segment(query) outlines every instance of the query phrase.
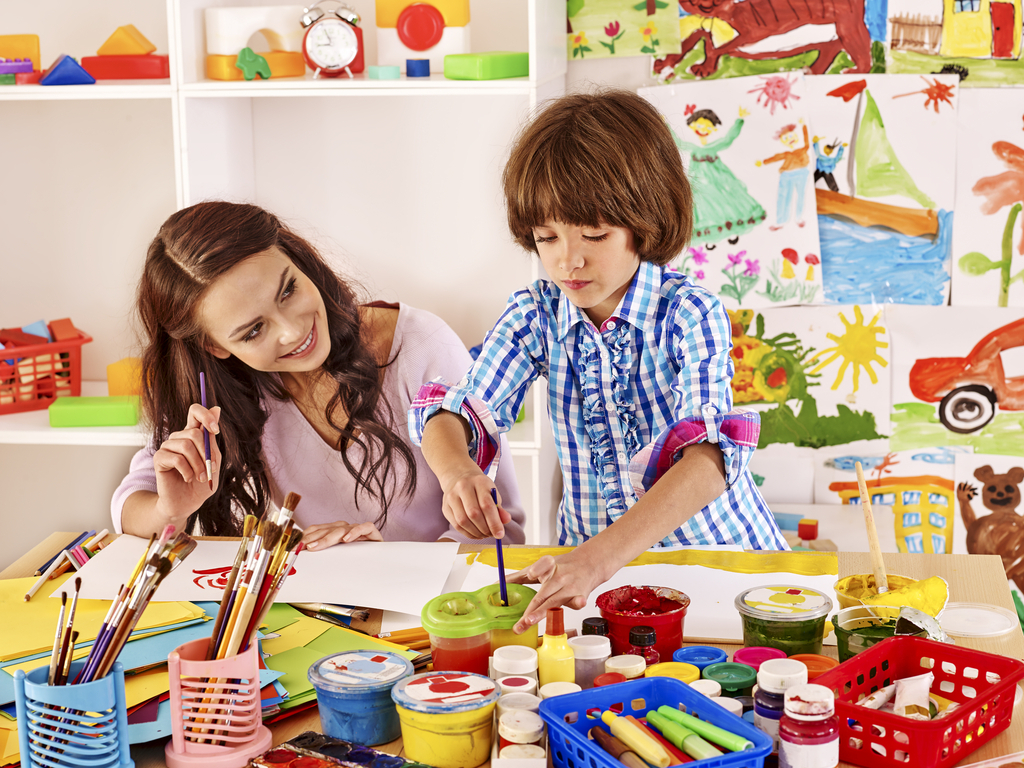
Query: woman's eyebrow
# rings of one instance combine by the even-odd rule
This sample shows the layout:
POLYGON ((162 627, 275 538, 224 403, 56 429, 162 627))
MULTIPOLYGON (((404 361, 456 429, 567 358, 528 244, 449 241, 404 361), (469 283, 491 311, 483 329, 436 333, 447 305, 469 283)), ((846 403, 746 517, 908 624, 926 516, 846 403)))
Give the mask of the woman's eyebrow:
MULTIPOLYGON (((229 334, 229 338, 232 338, 244 330, 251 327, 262 320, 262 316, 260 316, 243 324, 236 328, 229 334)), ((289 268, 287 265, 282 272, 280 277, 277 295, 279 297, 283 291, 289 268)))

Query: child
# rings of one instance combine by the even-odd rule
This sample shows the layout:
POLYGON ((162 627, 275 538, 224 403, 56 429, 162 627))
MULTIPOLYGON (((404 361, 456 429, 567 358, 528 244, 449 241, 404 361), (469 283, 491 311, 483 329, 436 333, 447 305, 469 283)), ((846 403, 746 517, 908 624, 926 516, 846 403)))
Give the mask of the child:
POLYGON ((798 146, 800 139, 796 124, 788 124, 778 131, 775 138, 781 141, 787 149, 761 161, 754 162, 757 167, 781 161, 779 180, 776 219, 776 224, 768 226, 771 231, 778 231, 789 221, 791 206, 794 210, 794 217, 799 227, 805 226, 803 215, 806 187, 810 162, 808 151, 810 147, 808 129, 801 119, 803 144, 798 146))
POLYGON ((822 137, 815 136, 813 140, 813 148, 816 158, 816 167, 814 175, 814 184, 820 179, 824 179, 827 186, 833 192, 838 192, 839 188, 834 176, 834 172, 838 163, 843 157, 846 144, 837 139, 833 144, 825 145, 823 151, 819 146, 822 137))
MULTIPOLYGON (((171 523, 182 529, 216 535, 239 535, 241 512, 261 516, 271 502, 280 505, 290 490, 303 496, 295 517, 310 551, 353 540, 466 540, 440 514, 442 490, 417 449, 409 443, 403 419, 425 375, 460 376, 472 359, 453 331, 432 314, 403 305, 359 305, 352 290, 310 245, 270 213, 256 206, 216 201, 201 203, 171 215, 150 246, 139 287, 137 307, 144 331, 143 404, 153 431, 149 446, 138 451, 112 501, 114 529, 145 537, 171 523), (210 431, 214 477, 206 478, 203 427, 210 431), (213 408, 199 406, 199 371, 205 373, 213 408)), ((501 495, 509 510, 508 529, 511 539, 523 542, 523 516, 511 466, 499 473, 501 495)))
POLYGON ((731 413, 730 320, 718 299, 665 265, 686 246, 693 220, 693 203, 679 153, 665 121, 646 100, 624 91, 599 94, 565 96, 544 109, 516 140, 503 176, 509 226, 518 244, 537 253, 550 277, 514 293, 467 375, 455 387, 436 381, 424 386, 410 412, 410 425, 445 493, 444 513, 456 528, 474 537, 502 536, 503 528, 483 468, 494 469, 497 435, 510 427, 530 386, 540 375, 548 379, 548 403, 565 485, 557 525, 559 543, 576 549, 557 558, 543 558, 511 580, 543 584, 516 631, 537 623, 551 606, 584 607, 590 592, 648 547, 684 544, 738 544, 751 548, 788 548, 746 468, 759 434, 756 413, 731 413))

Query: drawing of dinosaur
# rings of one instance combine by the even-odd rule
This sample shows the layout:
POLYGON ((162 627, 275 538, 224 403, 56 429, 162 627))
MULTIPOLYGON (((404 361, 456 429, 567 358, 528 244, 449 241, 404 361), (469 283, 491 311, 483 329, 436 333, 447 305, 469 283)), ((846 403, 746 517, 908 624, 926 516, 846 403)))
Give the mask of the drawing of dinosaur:
POLYGON ((719 58, 724 55, 748 59, 775 59, 797 55, 810 51, 818 51, 819 55, 810 67, 811 74, 824 74, 841 51, 845 51, 856 65, 846 73, 869 73, 872 64, 871 39, 865 19, 865 0, 697 0, 679 0, 683 12, 710 20, 708 24, 703 24, 683 40, 680 53, 668 55, 655 61, 654 72, 661 72, 667 68, 674 69, 700 41, 704 40, 705 60, 691 66, 691 72, 699 78, 709 77, 717 71, 719 58), (712 36, 713 21, 722 21, 737 33, 730 39, 716 43, 712 36), (823 41, 808 41, 808 35, 814 31, 823 41), (801 29, 815 25, 820 26, 820 30, 801 29))

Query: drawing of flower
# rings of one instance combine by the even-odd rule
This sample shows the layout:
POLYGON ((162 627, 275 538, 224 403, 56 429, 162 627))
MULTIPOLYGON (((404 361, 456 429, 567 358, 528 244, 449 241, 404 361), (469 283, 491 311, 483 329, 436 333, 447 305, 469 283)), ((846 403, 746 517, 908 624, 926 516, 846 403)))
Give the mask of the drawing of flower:
POLYGON ((699 246, 694 248, 689 249, 693 256, 695 265, 705 265, 709 260, 704 248, 699 246))
MULTIPOLYGON (((1002 260, 993 261, 980 252, 972 252, 965 255, 957 262, 962 272, 973 276, 979 276, 989 271, 997 269, 1001 271, 1000 289, 997 306, 1004 307, 1008 306, 1008 295, 1010 284, 1019 281, 1024 282, 1024 269, 1011 277, 1013 254, 1013 229, 1024 204, 1024 149, 1009 142, 999 141, 991 145, 994 153, 1009 169, 998 175, 981 178, 972 188, 974 194, 986 198, 980 209, 984 215, 992 215, 1006 206, 1010 206, 1002 240, 1002 260)), ((1024 234, 1022 234, 1017 252, 1024 254, 1024 234)))
POLYGON ((609 49, 611 55, 615 55, 615 42, 625 34, 625 30, 621 30, 621 24, 617 21, 613 21, 603 28, 606 36, 610 37, 612 42, 598 41, 605 47, 609 49))
POLYGON ((705 278, 705 274, 703 270, 698 270, 694 273, 694 277, 698 280, 704 280, 705 278))
POLYGON ((708 263, 709 259, 708 255, 702 246, 694 246, 688 248, 686 253, 680 265, 679 270, 687 274, 690 274, 689 268, 692 262, 693 265, 700 266, 708 263))
POLYGON ((760 266, 757 259, 745 259, 745 268, 741 271, 740 266, 747 252, 745 250, 735 254, 729 254, 727 257, 730 265, 721 270, 730 282, 721 286, 720 293, 724 296, 732 298, 741 304, 746 296, 757 284, 759 279, 760 266))
POLYGON ((573 51, 573 55, 574 59, 578 55, 582 60, 584 57, 584 53, 593 51, 591 50, 585 31, 581 31, 570 35, 570 40, 573 51))
POLYGON ((738 254, 729 254, 727 258, 731 264, 736 265, 740 264, 744 255, 745 255, 746 251, 743 251, 738 254))
POLYGON ((744 276, 757 276, 760 272, 760 268, 758 260, 745 259, 745 265, 744 276))
POLYGON ((648 53, 652 55, 656 54, 656 47, 660 42, 653 36, 657 34, 657 29, 652 20, 648 22, 639 29, 644 41, 644 45, 640 50, 644 53, 648 53))
POLYGON ((791 248, 784 248, 782 252, 783 259, 782 278, 787 279, 795 277, 793 266, 799 262, 799 258, 797 252, 791 248))
POLYGON ((808 268, 805 279, 807 281, 814 281, 814 266, 820 264, 820 260, 818 256, 812 253, 805 256, 805 262, 809 265, 808 268))

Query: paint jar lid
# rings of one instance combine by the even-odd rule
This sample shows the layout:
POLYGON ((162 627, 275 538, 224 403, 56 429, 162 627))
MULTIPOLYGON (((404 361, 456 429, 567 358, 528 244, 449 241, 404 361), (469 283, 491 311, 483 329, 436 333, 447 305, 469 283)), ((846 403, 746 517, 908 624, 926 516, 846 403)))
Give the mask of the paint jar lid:
POLYGON ((835 709, 833 691, 824 686, 815 684, 806 684, 792 687, 786 690, 784 697, 784 710, 786 715, 801 720, 818 720, 833 716, 835 709))
POLYGON ((776 658, 764 661, 757 673, 757 683, 759 688, 770 693, 781 693, 793 686, 806 684, 808 680, 808 668, 802 661, 785 658, 776 658))
POLYGON ((691 664, 673 661, 671 662, 664 662, 651 665, 646 668, 645 677, 649 678, 654 677, 669 677, 681 680, 689 684, 696 682, 700 679, 701 672, 698 668, 691 664))
POLYGON ((583 636, 592 635, 598 635, 605 636, 609 634, 609 629, 607 620, 602 617, 587 617, 581 623, 581 633, 583 636))
POLYGON ((617 672, 607 672, 595 677, 593 682, 594 688, 602 687, 619 683, 626 682, 627 680, 626 676, 617 672))
POLYGON ((730 662, 722 662, 706 667, 703 671, 703 677, 717 681, 726 692, 750 688, 755 684, 757 674, 753 668, 745 664, 730 662))
POLYGON ((528 744, 536 742, 542 738, 544 731, 544 722, 539 714, 528 710, 511 710, 502 714, 498 721, 498 734, 509 742, 520 744, 528 744))
POLYGON ((701 678, 703 679, 696 680, 689 684, 691 688, 710 698, 720 697, 722 690, 720 683, 715 680, 701 678))
POLYGON ((839 661, 833 658, 817 654, 799 654, 788 657, 792 660, 803 662, 807 668, 809 681, 814 679, 839 665, 839 661))
POLYGON ((569 638, 567 643, 572 647, 575 659, 591 660, 608 658, 611 654, 611 642, 608 637, 599 635, 586 635, 569 638))
POLYGON ((624 675, 628 679, 642 677, 646 669, 646 661, 642 656, 634 655, 620 655, 611 657, 605 661, 605 672, 617 672, 624 675))
POLYGON ((728 697, 718 697, 713 700, 734 715, 738 717, 743 717, 743 703, 737 699, 728 697))
POLYGON ((541 701, 540 697, 531 693, 519 692, 501 695, 497 701, 497 711, 499 718, 506 712, 517 710, 527 710, 533 712, 538 712, 541 701))
POLYGON ((361 693, 371 690, 391 688, 397 681, 413 674, 414 668, 409 660, 393 652, 364 650, 345 652, 324 657, 313 663, 309 668, 307 674, 309 680, 316 688, 338 693, 361 693))
POLYGON ((746 589, 735 598, 735 606, 742 616, 763 620, 776 621, 804 621, 824 617, 831 611, 832 601, 826 594, 811 588, 792 585, 771 585, 746 589))
POLYGON ((657 640, 655 631, 653 627, 642 625, 637 625, 630 628, 628 636, 630 644, 636 646, 650 646, 655 644, 657 640))
POLYGON ((518 692, 535 693, 538 681, 534 678, 525 676, 514 675, 501 677, 497 679, 498 686, 502 695, 510 693, 518 692))
POLYGON ((955 603, 951 602, 946 605, 939 619, 942 630, 954 637, 995 637, 1008 633, 1020 625, 1015 613, 996 605, 977 603, 955 603))
POLYGON ((732 660, 737 663, 747 664, 756 670, 766 661, 773 659, 785 659, 786 655, 785 651, 775 648, 759 646, 749 646, 735 651, 732 660))
POLYGON ((499 694, 496 682, 482 675, 466 672, 444 672, 440 673, 426 672, 402 679, 392 688, 392 698, 398 705, 410 710, 432 714, 444 714, 470 711, 487 707, 496 703, 499 694))
POLYGON ((727 652, 721 649, 709 646, 691 646, 678 649, 673 652, 673 661, 688 663, 702 670, 711 664, 723 662, 728 660, 728 656, 727 652))
POLYGON ((544 759, 546 756, 545 750, 541 747, 535 744, 510 744, 499 751, 499 758, 506 760, 519 760, 523 759, 536 760, 544 759))
POLYGON ((536 672, 538 668, 538 654, 536 650, 527 646, 515 645, 507 645, 495 649, 492 656, 492 663, 495 672, 500 672, 504 674, 523 675, 536 672))
POLYGON ((573 682, 563 681, 554 681, 546 684, 540 687, 539 692, 541 698, 546 699, 562 695, 579 692, 582 690, 581 686, 573 682))

